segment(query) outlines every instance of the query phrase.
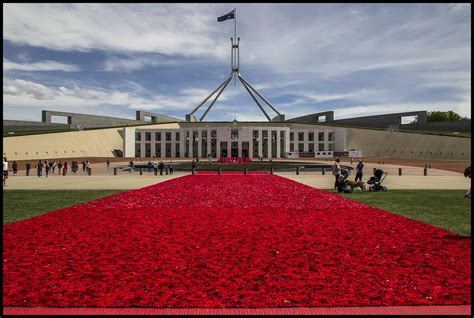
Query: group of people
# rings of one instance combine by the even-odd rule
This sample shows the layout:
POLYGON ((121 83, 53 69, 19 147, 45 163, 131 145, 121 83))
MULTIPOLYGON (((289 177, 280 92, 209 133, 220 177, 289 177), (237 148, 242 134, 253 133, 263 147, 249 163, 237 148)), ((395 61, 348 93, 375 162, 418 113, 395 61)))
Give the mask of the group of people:
MULTIPOLYGON (((173 174, 174 170, 174 165, 172 161, 171 161, 167 164, 163 163, 163 161, 158 162, 157 160, 152 160, 154 161, 148 161, 147 166, 147 173, 151 173, 153 169, 155 169, 159 170, 161 176, 165 170, 166 175, 170 174, 171 175, 173 174)), ((132 159, 129 162, 130 173, 135 173, 135 165, 132 159)))
MULTIPOLYGON (((334 187, 337 188, 342 169, 340 165, 340 159, 336 158, 334 165, 332 167, 332 173, 335 177, 335 182, 334 187)), ((354 182, 355 181, 362 181, 364 165, 363 160, 359 160, 359 161, 356 167, 356 173, 354 182)))
MULTIPOLYGON (((59 175, 67 175, 69 166, 68 162, 64 161, 65 162, 59 161, 59 162, 47 160, 38 160, 34 167, 36 170, 36 174, 39 178, 43 176, 47 177, 51 174, 56 174, 56 170, 59 175)), ((6 184, 6 179, 8 179, 9 164, 7 158, 3 156, 3 181, 4 187, 6 184)), ((78 161, 72 161, 70 165, 72 171, 75 175, 79 168, 78 161)), ((29 176, 31 171, 32 165, 29 161, 25 163, 25 175, 29 176)), ((81 162, 83 166, 83 171, 87 173, 90 166, 89 160, 85 160, 81 162)), ((15 161, 13 161, 12 166, 12 171, 14 176, 16 176, 18 172, 18 163, 15 161)))

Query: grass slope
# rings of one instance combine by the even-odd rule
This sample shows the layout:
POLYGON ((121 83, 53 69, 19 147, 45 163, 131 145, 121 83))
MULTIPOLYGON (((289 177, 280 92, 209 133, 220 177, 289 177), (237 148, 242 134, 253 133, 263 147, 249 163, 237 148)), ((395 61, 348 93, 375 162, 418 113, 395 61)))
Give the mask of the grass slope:
POLYGON ((361 192, 356 189, 353 193, 343 194, 343 196, 365 203, 369 205, 417 220, 434 225, 465 236, 471 236, 471 199, 463 198, 465 190, 390 190, 387 192, 378 192, 374 193, 368 192, 361 192))
POLYGON ((3 190, 3 224, 19 221, 25 219, 32 218, 58 209, 91 201, 92 200, 122 192, 124 190, 3 190))

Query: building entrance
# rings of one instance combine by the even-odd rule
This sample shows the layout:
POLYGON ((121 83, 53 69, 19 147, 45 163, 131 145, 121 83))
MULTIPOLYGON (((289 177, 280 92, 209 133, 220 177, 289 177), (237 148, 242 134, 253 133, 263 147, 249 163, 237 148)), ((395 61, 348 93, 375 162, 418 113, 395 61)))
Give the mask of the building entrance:
POLYGON ((232 142, 231 145, 231 157, 238 157, 238 142, 232 142))

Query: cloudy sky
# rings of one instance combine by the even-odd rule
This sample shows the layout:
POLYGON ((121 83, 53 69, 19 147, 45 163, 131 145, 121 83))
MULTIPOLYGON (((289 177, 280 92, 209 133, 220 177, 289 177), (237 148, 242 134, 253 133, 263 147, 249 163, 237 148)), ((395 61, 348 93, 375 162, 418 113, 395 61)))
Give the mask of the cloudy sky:
MULTIPOLYGON (((230 74, 230 39, 234 31, 234 20, 217 23, 217 18, 237 7, 237 31, 240 38, 240 71, 244 78, 265 96, 287 118, 334 109, 336 119, 395 112, 425 110, 452 110, 471 118, 471 4, 203 4, 3 4, 3 91, 4 119, 40 121, 43 109, 132 118, 138 109, 183 118, 230 74)), ((205 120, 232 120, 235 115, 238 120, 267 120, 240 83, 231 82, 205 120)), ((204 105, 197 113, 199 118, 205 110, 204 105)), ((276 114, 267 109, 271 117, 276 114)))

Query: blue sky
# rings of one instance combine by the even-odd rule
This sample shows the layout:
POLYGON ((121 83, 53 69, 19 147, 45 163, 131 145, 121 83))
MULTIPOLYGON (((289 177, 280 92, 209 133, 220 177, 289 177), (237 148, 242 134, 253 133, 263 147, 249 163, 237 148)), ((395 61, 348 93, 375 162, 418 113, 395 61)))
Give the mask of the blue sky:
MULTIPOLYGON (((234 31, 234 20, 217 23, 217 18, 237 7, 237 31, 240 38, 240 73, 287 118, 334 109, 336 119, 406 111, 429 110, 452 110, 471 118, 471 4, 202 4, 3 4, 3 91, 4 119, 40 121, 43 109, 132 118, 138 109, 183 118, 230 74, 230 39, 234 31)), ((232 120, 235 112, 236 120, 267 120, 240 84, 231 82, 205 120, 232 120)), ((197 113, 199 118, 205 110, 204 105, 197 113)), ((271 117, 276 114, 266 108, 271 117)))

